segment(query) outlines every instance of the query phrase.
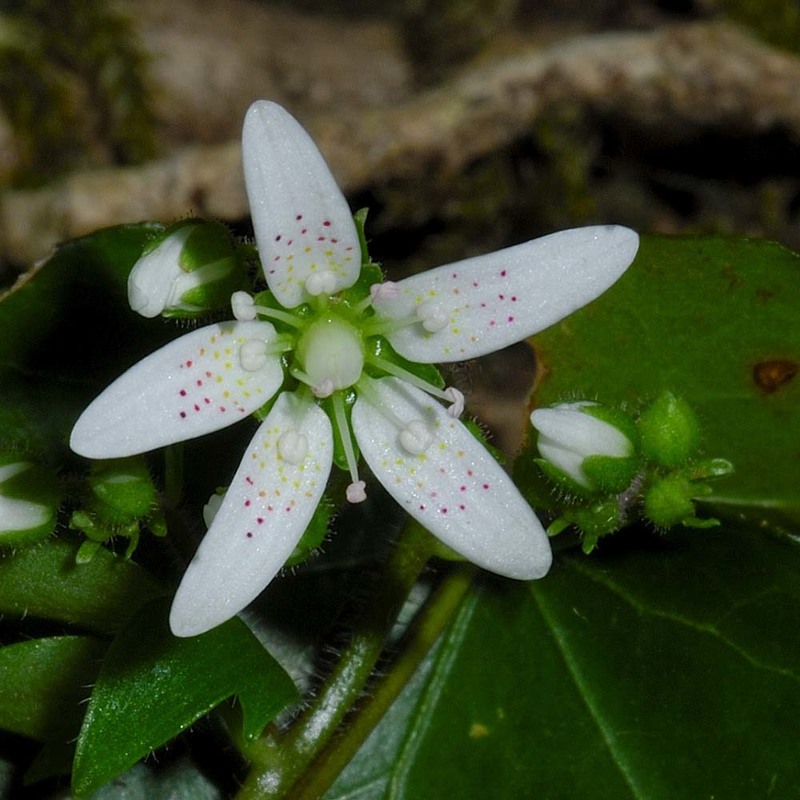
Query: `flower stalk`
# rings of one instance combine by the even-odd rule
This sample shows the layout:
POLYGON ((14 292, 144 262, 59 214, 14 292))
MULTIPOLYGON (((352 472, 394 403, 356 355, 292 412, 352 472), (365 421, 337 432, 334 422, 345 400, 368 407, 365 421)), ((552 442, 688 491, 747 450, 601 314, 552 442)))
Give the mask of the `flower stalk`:
MULTIPOLYGON (((236 800, 250 800, 288 797, 311 764, 325 749, 346 716, 363 695, 363 691, 385 647, 385 643, 410 592, 435 549, 435 542, 427 531, 411 520, 401 534, 394 549, 374 580, 374 591, 361 616, 356 622, 354 635, 342 653, 337 663, 311 704, 282 737, 268 734, 246 749, 245 754, 251 762, 251 771, 236 800)), ((435 629, 435 625, 424 639, 427 645, 435 629)), ((419 646, 415 652, 418 660, 422 656, 419 646)), ((452 608, 454 597, 443 607, 452 608)), ((407 666, 405 673, 411 676, 407 666)))

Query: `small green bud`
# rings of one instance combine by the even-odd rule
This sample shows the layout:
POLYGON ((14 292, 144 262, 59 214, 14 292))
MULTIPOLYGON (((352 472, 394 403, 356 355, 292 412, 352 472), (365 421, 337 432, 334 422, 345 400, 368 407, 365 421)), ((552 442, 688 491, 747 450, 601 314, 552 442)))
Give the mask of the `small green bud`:
POLYGON ((665 476, 655 479, 645 492, 644 501, 644 516, 660 528, 667 528, 679 524, 689 527, 706 528, 718 525, 719 521, 713 518, 701 519, 695 516, 695 499, 711 494, 711 488, 706 484, 694 482, 682 472, 674 472, 665 476))
POLYGON ((569 491, 584 495, 588 493, 619 493, 628 487, 636 475, 638 464, 636 443, 638 438, 635 426, 631 418, 623 412, 593 402, 562 403, 550 408, 535 409, 530 415, 531 423, 539 433, 537 444, 542 458, 536 462, 547 476, 569 491))
MULTIPOLYGON (((167 532, 166 524, 159 507, 158 493, 143 459, 139 456, 98 462, 93 463, 92 471, 87 480, 88 493, 83 507, 73 512, 69 524, 71 528, 82 532, 90 542, 99 545, 115 536, 124 537, 129 540, 125 555, 131 557, 139 541, 141 526, 145 525, 154 536, 165 536, 167 532)), ((78 552, 78 563, 85 563, 92 558, 97 549, 85 542, 78 552)))
POLYGON ((22 459, 18 456, 0 456, 0 545, 15 546, 35 543, 51 534, 55 527, 60 496, 57 479, 49 470, 22 459))
POLYGON ((642 453, 648 459, 665 468, 673 468, 683 465, 695 450, 699 442, 699 426, 695 414, 686 402, 667 391, 661 395, 644 411, 639 420, 642 453))
POLYGON ((606 498, 589 506, 573 507, 567 508, 561 517, 557 519, 548 527, 547 532, 551 537, 560 533, 570 525, 576 526, 582 534, 582 548, 584 553, 589 554, 596 548, 598 541, 601 537, 615 532, 622 528, 625 523, 624 517, 619 505, 615 498, 606 498))
POLYGON ((138 458, 126 458, 94 463, 88 482, 96 501, 92 506, 102 518, 110 523, 123 525, 147 516, 158 506, 157 493, 151 477, 143 460, 138 458))
POLYGON ((173 224, 150 244, 133 267, 128 280, 128 297, 131 308, 143 316, 151 318, 160 314, 166 317, 188 317, 229 306, 232 293, 245 287, 246 270, 240 262, 235 245, 226 227, 220 223, 191 219, 173 224))

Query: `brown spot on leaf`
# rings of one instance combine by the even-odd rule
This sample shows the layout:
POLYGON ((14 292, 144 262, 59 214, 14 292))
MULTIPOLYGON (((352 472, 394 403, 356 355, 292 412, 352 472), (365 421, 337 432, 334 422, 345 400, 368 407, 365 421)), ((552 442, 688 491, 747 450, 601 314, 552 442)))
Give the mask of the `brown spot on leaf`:
POLYGON ((753 379, 757 387, 765 393, 770 394, 775 392, 794 378, 800 368, 800 362, 784 359, 773 360, 760 362, 753 366, 753 379))

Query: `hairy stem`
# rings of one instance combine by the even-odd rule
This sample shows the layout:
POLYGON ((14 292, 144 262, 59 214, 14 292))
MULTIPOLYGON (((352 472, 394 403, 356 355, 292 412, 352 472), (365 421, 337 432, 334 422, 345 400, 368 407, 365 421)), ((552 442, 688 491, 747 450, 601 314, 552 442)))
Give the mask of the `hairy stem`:
POLYGON ((346 730, 323 750, 293 789, 292 800, 315 800, 323 795, 350 761, 402 690, 452 619, 468 590, 477 569, 471 565, 463 564, 454 569, 437 588, 415 620, 400 645, 400 654, 392 663, 389 673, 371 690, 369 698, 348 721, 346 730))
POLYGON ((361 697, 365 686, 384 648, 385 642, 410 591, 433 551, 434 545, 429 533, 415 523, 410 523, 402 533, 394 550, 379 572, 371 599, 355 626, 355 633, 332 671, 309 707, 283 736, 267 735, 248 748, 245 754, 251 762, 251 770, 236 800, 294 797, 292 788, 330 741, 345 716, 361 697))

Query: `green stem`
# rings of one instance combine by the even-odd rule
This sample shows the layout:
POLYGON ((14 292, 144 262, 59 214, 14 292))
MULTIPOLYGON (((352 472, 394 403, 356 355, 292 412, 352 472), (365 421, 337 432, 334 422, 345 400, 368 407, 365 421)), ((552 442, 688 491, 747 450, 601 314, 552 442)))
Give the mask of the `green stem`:
POLYGON ((400 693, 454 616, 469 588, 477 569, 471 565, 463 564, 455 568, 438 587, 417 617, 400 645, 400 654, 393 662, 389 673, 370 692, 369 698, 347 722, 347 727, 319 756, 297 784, 293 787, 292 800, 315 800, 323 796, 350 761, 400 693))
POLYGON ((282 737, 266 736, 246 749, 245 755, 251 762, 251 771, 237 796, 237 800, 250 800, 287 797, 295 784, 328 743, 347 713, 362 696, 363 690, 384 648, 385 642, 410 591, 433 551, 433 541, 429 533, 415 523, 410 523, 402 533, 394 550, 377 577, 373 594, 361 617, 356 621, 355 632, 336 665, 310 706, 282 737))

